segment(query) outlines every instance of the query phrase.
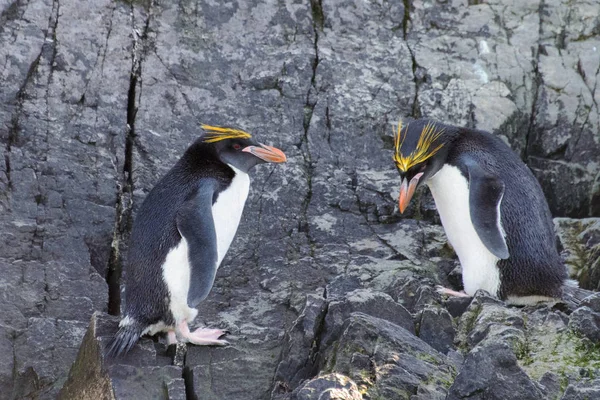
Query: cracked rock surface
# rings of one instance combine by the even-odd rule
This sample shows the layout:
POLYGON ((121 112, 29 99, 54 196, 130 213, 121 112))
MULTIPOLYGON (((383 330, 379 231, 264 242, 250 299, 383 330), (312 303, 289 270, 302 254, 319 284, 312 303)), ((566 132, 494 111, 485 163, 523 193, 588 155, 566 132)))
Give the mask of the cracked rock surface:
POLYGON ((0 399, 107 398, 293 399, 358 398, 384 399, 503 398, 505 392, 516 398, 594 398, 600 391, 598 377, 600 309, 598 297, 590 298, 575 311, 558 305, 513 309, 481 293, 471 300, 440 298, 433 286, 459 284, 456 258, 448 245, 429 192, 420 190, 403 216, 397 212, 398 176, 391 161, 392 129, 399 118, 424 117, 487 130, 503 136, 539 178, 554 216, 562 253, 573 276, 589 289, 599 289, 600 197, 600 31, 596 0, 465 1, 406 0, 402 2, 348 0, 132 1, 0 0, 0 231, 0 323, 0 399), (119 283, 132 219, 147 193, 197 136, 199 122, 245 128, 261 141, 278 146, 289 156, 286 165, 257 167, 241 226, 208 299, 201 304, 197 323, 229 330, 231 346, 166 349, 163 343, 142 339, 129 356, 114 364, 103 358, 102 345, 116 324, 120 301, 119 283))

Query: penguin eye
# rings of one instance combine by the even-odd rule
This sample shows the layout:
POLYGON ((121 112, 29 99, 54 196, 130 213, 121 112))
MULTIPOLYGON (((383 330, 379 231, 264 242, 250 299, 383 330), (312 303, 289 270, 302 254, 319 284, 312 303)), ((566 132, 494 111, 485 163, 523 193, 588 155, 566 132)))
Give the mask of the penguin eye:
POLYGON ((233 147, 234 150, 240 150, 242 146, 240 144, 236 143, 234 143, 232 147, 233 147))

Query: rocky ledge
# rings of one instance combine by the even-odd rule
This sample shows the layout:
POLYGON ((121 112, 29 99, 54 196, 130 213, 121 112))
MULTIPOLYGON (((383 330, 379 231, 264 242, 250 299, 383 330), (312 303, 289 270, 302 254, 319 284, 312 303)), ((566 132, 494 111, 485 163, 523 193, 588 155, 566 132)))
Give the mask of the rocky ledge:
MULTIPOLYGON (((408 260, 389 259, 365 258, 365 264, 349 265, 345 272, 304 298, 295 319, 279 338, 243 336, 243 328, 231 333, 231 345, 223 348, 179 345, 167 348, 163 339, 143 338, 126 357, 114 360, 106 357, 104 349, 118 325, 118 318, 100 313, 94 314, 68 379, 59 395, 60 399, 221 399, 268 398, 273 400, 362 399, 404 399, 419 400, 442 399, 600 399, 600 293, 594 293, 575 306, 565 302, 523 307, 511 307, 481 291, 473 298, 443 297, 434 288, 436 282, 460 287, 460 272, 453 261, 438 257, 440 263, 418 264, 408 260)), ((574 253, 588 261, 597 254, 598 219, 579 220, 557 219, 556 224, 566 260, 577 271, 574 253)), ((431 226, 430 240, 440 242, 444 239, 439 229, 431 226)), ((253 320, 267 310, 254 309, 253 320)))
MULTIPOLYGON (((434 289, 437 282, 460 289, 460 270, 446 247, 443 234, 437 225, 424 225, 420 228, 428 233, 430 261, 409 259, 423 244, 414 241, 415 229, 383 236, 393 244, 404 240, 403 252, 387 257, 358 257, 338 276, 298 301, 296 317, 277 337, 267 336, 253 324, 244 326, 241 320, 220 321, 232 330, 228 347, 165 346, 164 338, 142 339, 126 357, 114 360, 106 357, 104 349, 118 325, 118 318, 101 313, 94 314, 68 379, 59 395, 60 399, 235 399, 260 398, 276 400, 359 399, 419 400, 444 399, 600 399, 600 293, 593 293, 578 304, 563 302, 524 307, 511 307, 481 291, 472 298, 442 296, 434 289)), ((587 268, 597 263, 600 229, 599 219, 574 220, 561 218, 555 220, 564 257, 574 277, 590 275, 587 268)), ((251 306, 248 321, 273 317, 272 310, 251 306)))
POLYGON ((392 131, 399 118, 432 118, 451 124, 488 130, 506 140, 538 177, 556 220, 565 259, 574 275, 588 289, 599 289, 600 150, 598 0, 538 0, 506 2, 501 0, 176 0, 92 0, 0 0, 0 310, 0 399, 54 399, 58 396, 175 397, 236 400, 307 397, 327 390, 323 397, 368 395, 374 398, 501 397, 508 381, 515 395, 593 398, 596 310, 592 303, 578 309, 511 309, 480 295, 472 304, 438 298, 433 287, 458 283, 459 275, 428 191, 418 192, 403 216, 397 212, 398 176, 392 162, 392 131), (115 324, 120 305, 119 279, 125 264, 132 218, 149 190, 197 136, 199 123, 240 127, 285 151, 289 161, 275 169, 257 167, 241 225, 209 297, 201 306, 197 323, 229 330, 231 347, 178 349, 176 363, 160 343, 143 340, 130 356, 114 365, 104 361, 99 345, 115 324))
MULTIPOLYGON (((356 280, 337 279, 320 294, 309 295, 301 314, 284 337, 272 386, 264 388, 264 396, 275 400, 360 399, 541 399, 600 399, 600 293, 588 297, 573 311, 561 303, 521 308, 511 307, 481 291, 473 298, 442 298, 427 285, 408 274, 391 281, 389 286, 380 290, 359 288, 356 280)), ((102 314, 94 314, 69 378, 59 395, 60 399, 223 399, 235 392, 237 398, 252 392, 252 374, 264 365, 260 350, 239 346, 234 342, 227 348, 202 348, 179 345, 168 348, 161 342, 144 339, 127 356, 117 360, 107 358, 103 351, 111 333, 117 328, 117 318, 102 314)))

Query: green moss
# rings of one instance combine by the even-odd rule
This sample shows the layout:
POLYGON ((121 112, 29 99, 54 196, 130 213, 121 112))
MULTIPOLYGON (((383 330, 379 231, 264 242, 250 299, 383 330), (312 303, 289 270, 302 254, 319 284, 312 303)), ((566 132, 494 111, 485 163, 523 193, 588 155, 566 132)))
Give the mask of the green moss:
POLYGON ((455 252, 449 243, 445 243, 442 247, 439 252, 440 253, 440 257, 445 258, 452 258, 455 256, 455 252))
POLYGON ((599 377, 600 363, 600 344, 594 344, 570 331, 552 332, 537 332, 526 346, 517 348, 516 355, 520 365, 532 379, 537 380, 547 372, 552 372, 561 377, 561 386, 567 387, 569 382, 576 379, 581 379, 582 373, 591 378, 599 377))
POLYGON ((328 374, 334 372, 333 370, 336 364, 337 359, 337 355, 339 344, 340 343, 336 341, 333 346, 333 348, 329 357, 325 361, 325 366, 323 370, 328 374))
POLYGON ((469 308, 461 318, 461 323, 459 326, 459 339, 458 350, 465 354, 471 350, 467 342, 467 338, 469 334, 474 328, 477 321, 484 307, 480 304, 478 304, 470 310, 469 308))
POLYGON ((580 236, 589 226, 583 221, 577 221, 575 224, 563 227, 562 231, 563 233, 562 237, 565 246, 570 254, 566 262, 571 269, 571 274, 578 280, 581 287, 594 290, 597 284, 597 278, 594 273, 594 269, 598 267, 598 259, 600 259, 600 246, 596 246, 592 248, 588 248, 585 242, 580 236))
POLYGON ((440 375, 434 374, 431 375, 422 383, 426 386, 441 386, 448 390, 453 383, 456 375, 456 371, 452 368, 448 373, 438 374, 440 375))
POLYGON ((420 360, 423 361, 436 365, 440 364, 439 363, 438 359, 427 353, 419 353, 415 354, 415 357, 420 360))
POLYGON ((447 390, 451 387, 454 382, 455 378, 455 376, 452 377, 447 379, 443 378, 442 377, 438 378, 438 382, 447 390))
POLYGON ((517 343, 515 351, 515 355, 520 362, 522 366, 527 366, 533 363, 534 361, 531 355, 531 350, 528 341, 524 341, 526 342, 521 342, 517 343))
POLYGON ((589 369, 591 374, 595 376, 588 376, 591 378, 595 378, 598 374, 598 370, 600 370, 600 343, 592 343, 587 338, 583 338, 572 333, 569 334, 577 339, 575 347, 576 352, 574 353, 572 358, 568 358, 572 365, 580 367, 585 369, 589 369))

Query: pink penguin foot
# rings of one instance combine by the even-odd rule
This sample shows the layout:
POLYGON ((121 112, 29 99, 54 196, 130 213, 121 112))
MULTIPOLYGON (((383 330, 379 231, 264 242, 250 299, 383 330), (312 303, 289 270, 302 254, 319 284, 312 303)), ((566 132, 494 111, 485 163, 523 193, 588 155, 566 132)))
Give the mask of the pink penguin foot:
POLYGON ((178 329, 178 333, 181 338, 185 341, 197 345, 213 345, 224 346, 228 344, 228 341, 218 339, 227 332, 219 329, 213 329, 197 328, 194 332, 190 332, 187 322, 188 321, 184 321, 179 324, 178 329))
POLYGON ((436 290, 439 294, 457 297, 471 297, 463 291, 458 292, 444 287, 439 285, 437 287, 436 285, 436 290))
POLYGON ((167 343, 169 346, 177 343, 178 342, 177 340, 176 331, 174 330, 169 330, 167 333, 167 343))

